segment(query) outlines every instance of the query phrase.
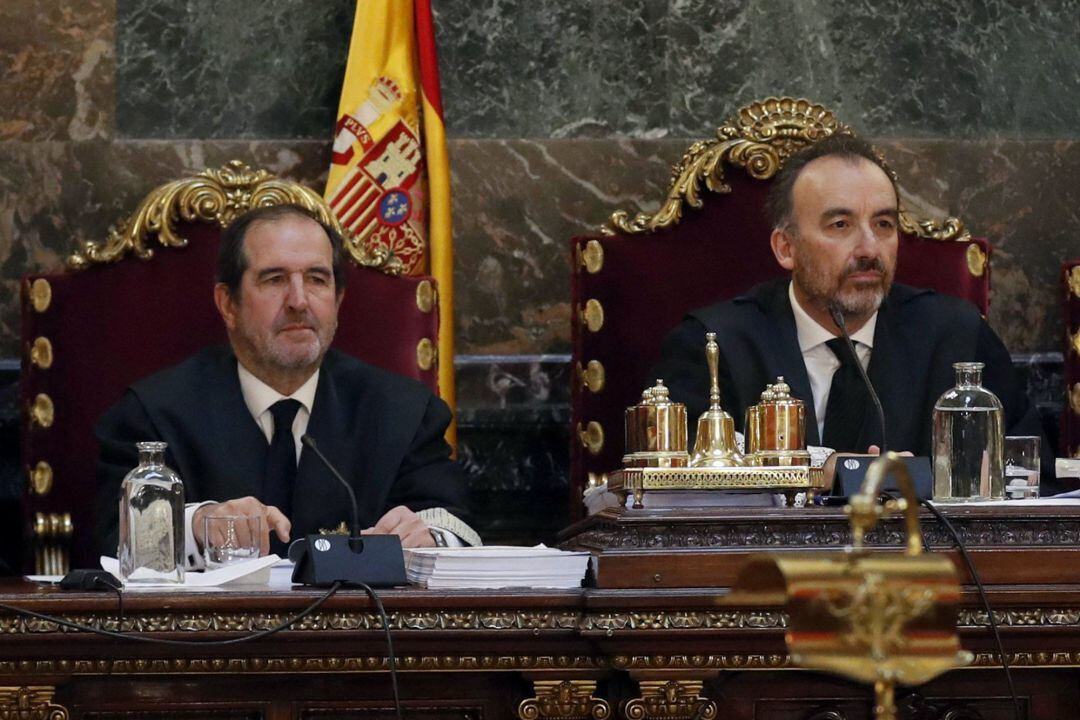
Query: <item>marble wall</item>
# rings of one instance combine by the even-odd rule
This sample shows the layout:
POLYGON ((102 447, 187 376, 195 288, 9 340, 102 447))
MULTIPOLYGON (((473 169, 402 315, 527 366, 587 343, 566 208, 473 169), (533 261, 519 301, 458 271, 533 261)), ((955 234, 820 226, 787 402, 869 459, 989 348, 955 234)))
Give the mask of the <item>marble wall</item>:
MULTIPOLYGON (((1056 271, 1063 257, 1080 255, 1080 148, 1076 131, 1080 94, 1080 1, 1040 0, 1021 4, 1002 0, 842 2, 838 0, 470 0, 434 0, 453 175, 458 278, 457 327, 464 418, 493 432, 492 418, 553 428, 565 422, 565 392, 528 402, 522 416, 500 415, 500 385, 487 379, 505 369, 527 385, 539 371, 551 383, 564 383, 569 337, 567 238, 597 227, 615 208, 656 208, 670 170, 692 138, 705 137, 741 104, 773 94, 799 95, 824 103, 864 134, 877 138, 917 205, 960 217, 996 245, 991 322, 1015 353, 1059 352, 1063 344, 1056 271)), ((319 187, 324 175, 355 0, 265 0, 7 0, 0 5, 0 359, 18 356, 17 280, 26 271, 57 269, 77 241, 101 237, 153 184, 236 157, 319 187)))

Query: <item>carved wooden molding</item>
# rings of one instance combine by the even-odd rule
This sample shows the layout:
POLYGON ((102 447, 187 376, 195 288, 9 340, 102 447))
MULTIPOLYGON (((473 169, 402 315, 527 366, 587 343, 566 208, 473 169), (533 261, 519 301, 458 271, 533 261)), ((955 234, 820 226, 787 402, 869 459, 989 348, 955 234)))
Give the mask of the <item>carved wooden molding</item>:
MULTIPOLYGON (((756 522, 708 522, 679 527, 661 524, 620 525, 613 522, 601 522, 574 537, 574 546, 592 549, 623 547, 678 548, 727 547, 835 547, 852 543, 846 521, 826 522, 809 520, 764 524, 756 522)), ((950 519, 967 547, 1025 546, 1038 547, 1075 547, 1080 544, 1080 520, 1065 518, 1041 519, 1037 518, 999 519, 955 518, 950 519)), ((884 523, 866 534, 865 543, 870 546, 901 547, 906 536, 900 523, 884 523)), ((923 534, 932 546, 953 547, 952 536, 935 521, 928 520, 923 523, 923 534)), ((1076 395, 1080 402, 1080 383, 1076 395)))

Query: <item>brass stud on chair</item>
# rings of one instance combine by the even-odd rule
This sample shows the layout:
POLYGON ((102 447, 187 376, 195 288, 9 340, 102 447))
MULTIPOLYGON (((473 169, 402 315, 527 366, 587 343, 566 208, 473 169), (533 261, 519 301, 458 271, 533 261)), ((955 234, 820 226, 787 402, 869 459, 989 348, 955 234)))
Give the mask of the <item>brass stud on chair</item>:
POLYGON ((591 360, 583 367, 579 361, 576 368, 579 381, 582 387, 595 394, 602 391, 605 384, 606 374, 604 366, 598 360, 591 360))
POLYGON ((1079 265, 1072 268, 1067 275, 1067 282, 1071 292, 1074 297, 1080 298, 1080 265, 1079 265))
POLYGON ((595 239, 590 239, 583 246, 579 246, 579 261, 581 265, 590 274, 596 274, 602 269, 604 261, 604 252, 601 243, 595 239))
POLYGON ((39 393, 35 398, 30 408, 30 418, 32 423, 36 424, 42 428, 47 428, 51 427, 54 421, 54 405, 52 400, 47 394, 39 393))
POLYGON ((31 304, 35 311, 39 313, 44 313, 50 305, 52 296, 51 286, 48 281, 43 278, 37 278, 31 284, 29 288, 29 293, 31 304))
POLYGON ((1077 329, 1076 333, 1070 336, 1070 344, 1073 351, 1078 355, 1080 355, 1080 329, 1077 329))
POLYGON ((973 242, 967 247, 966 256, 967 264, 970 274, 974 277, 982 277, 985 271, 987 260, 987 256, 977 243, 973 242))
POLYGON ((44 461, 39 461, 29 472, 30 489, 33 495, 44 496, 50 492, 53 484, 53 471, 50 464, 44 461))
POLYGON ((422 338, 418 343, 416 352, 417 362, 419 369, 426 371, 430 370, 435 364, 437 359, 437 350, 433 341, 428 338, 422 338))
POLYGON ((579 440, 584 448, 592 455, 597 455, 603 450, 604 442, 604 432, 602 427, 597 421, 589 421, 583 430, 580 422, 578 423, 577 432, 579 440))
POLYGON ((598 332, 602 327, 604 323, 604 312, 603 307, 599 301, 595 299, 588 299, 581 311, 580 315, 582 323, 592 332, 598 332))
POLYGON ((1075 414, 1080 415, 1080 383, 1074 383, 1069 394, 1070 406, 1075 414))
POLYGON ((46 369, 50 368, 54 360, 52 343, 45 337, 38 337, 32 343, 29 350, 29 360, 32 365, 40 369, 46 369))
POLYGON ((435 306, 437 298, 437 293, 432 283, 427 280, 423 280, 417 285, 416 292, 416 304, 418 309, 424 313, 428 313, 432 311, 435 306))

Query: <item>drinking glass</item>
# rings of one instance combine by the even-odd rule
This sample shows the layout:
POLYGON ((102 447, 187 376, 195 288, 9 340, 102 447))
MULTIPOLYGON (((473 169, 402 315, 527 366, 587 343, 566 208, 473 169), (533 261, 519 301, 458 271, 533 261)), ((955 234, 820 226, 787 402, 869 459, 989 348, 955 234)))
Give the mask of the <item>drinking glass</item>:
POLYGON ((262 517, 242 515, 208 515, 203 518, 205 535, 204 555, 208 569, 214 569, 260 557, 260 541, 262 529, 262 517))
POLYGON ((1036 436, 1005 436, 1004 441, 1004 473, 1006 497, 1013 499, 1039 498, 1040 480, 1040 438, 1036 436))

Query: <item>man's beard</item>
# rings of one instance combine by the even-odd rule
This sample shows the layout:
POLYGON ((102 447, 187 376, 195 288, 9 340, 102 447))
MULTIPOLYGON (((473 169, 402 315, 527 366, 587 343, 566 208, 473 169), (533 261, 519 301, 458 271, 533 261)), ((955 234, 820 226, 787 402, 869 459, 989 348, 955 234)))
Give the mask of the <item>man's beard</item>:
POLYGON ((845 316, 861 316, 870 315, 878 309, 891 288, 893 273, 880 258, 861 258, 850 263, 840 277, 833 279, 814 261, 807 262, 805 258, 798 258, 793 273, 793 280, 806 295, 827 305, 835 304, 845 316), (843 288, 844 281, 853 274, 868 271, 878 271, 882 276, 879 283, 865 283, 853 288, 843 288))
POLYGON ((286 318, 276 322, 270 332, 252 339, 257 353, 265 364, 281 370, 291 371, 315 367, 320 363, 327 350, 336 330, 336 320, 327 327, 320 326, 311 314, 305 314, 300 317, 286 318), (301 344, 288 342, 281 334, 283 328, 291 324, 301 324, 310 328, 314 335, 301 344))

